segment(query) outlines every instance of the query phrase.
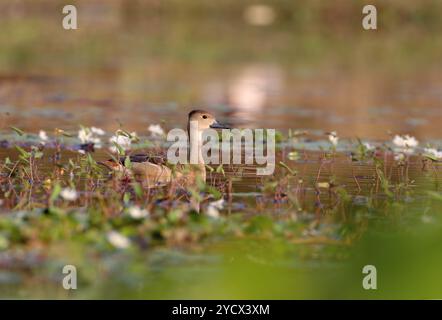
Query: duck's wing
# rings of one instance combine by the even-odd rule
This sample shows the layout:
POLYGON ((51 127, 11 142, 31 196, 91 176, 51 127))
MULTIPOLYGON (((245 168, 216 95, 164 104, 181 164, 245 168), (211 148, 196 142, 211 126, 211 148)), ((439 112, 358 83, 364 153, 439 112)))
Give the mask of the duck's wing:
POLYGON ((132 167, 131 170, 135 178, 143 182, 143 186, 152 187, 161 186, 171 182, 172 176, 172 171, 166 166, 159 164, 155 164, 148 161, 143 162, 136 162, 132 163, 132 167))
POLYGON ((156 187, 165 185, 171 181, 172 171, 165 165, 167 162, 165 157, 159 155, 141 154, 135 154, 123 157, 120 157, 116 163, 113 159, 101 163, 114 171, 120 171, 128 173, 129 175, 142 182, 143 186, 149 187, 156 187), (125 166, 127 157, 129 157, 131 164, 129 170, 125 166))
MULTIPOLYGON (((165 165, 167 161, 166 162, 166 158, 161 155, 138 154, 133 154, 135 155, 130 155, 129 158, 131 163, 140 163, 147 162, 158 165, 165 165)), ((120 164, 124 166, 127 156, 123 157, 120 157, 119 162, 120 164)))
MULTIPOLYGON (((167 163, 166 158, 160 155, 142 154, 134 154, 128 156, 132 164, 137 164, 148 163, 158 165, 164 165, 167 163)), ((127 156, 123 156, 125 157, 120 157, 116 162, 115 158, 97 162, 111 170, 125 170, 125 165, 127 156)))

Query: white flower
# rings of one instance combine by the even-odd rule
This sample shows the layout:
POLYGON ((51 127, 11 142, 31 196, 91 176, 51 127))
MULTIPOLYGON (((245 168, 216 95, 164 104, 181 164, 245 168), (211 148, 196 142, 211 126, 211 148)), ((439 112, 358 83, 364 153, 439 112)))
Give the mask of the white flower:
POLYGON ((128 211, 129 215, 134 219, 141 219, 146 217, 150 214, 149 213, 148 211, 137 206, 133 206, 128 209, 128 211))
POLYGON ((41 130, 39 132, 39 137, 41 141, 42 142, 46 142, 48 139, 47 133, 45 131, 41 130))
POLYGON ((148 131, 154 136, 163 136, 165 134, 164 131, 159 124, 155 124, 157 125, 151 125, 148 127, 148 131))
POLYGON ((84 143, 88 142, 91 136, 91 133, 87 128, 83 128, 78 131, 78 137, 81 142, 84 143))
POLYGON ((364 145, 364 147, 369 151, 371 151, 375 149, 375 146, 374 146, 367 142, 366 142, 362 144, 364 145))
POLYGON ((219 210, 216 208, 209 205, 207 208, 206 213, 209 217, 215 218, 219 218, 219 210))
POLYGON ((78 194, 76 190, 74 189, 68 188, 64 188, 61 192, 60 194, 63 199, 69 201, 74 201, 78 198, 78 194))
POLYGON ((424 153, 437 159, 442 159, 442 151, 438 151, 437 149, 433 148, 425 148, 424 151, 424 153))
POLYGON ((109 231, 107 235, 107 239, 111 245, 112 244, 115 247, 120 249, 124 249, 129 247, 130 245, 130 240, 125 236, 115 231, 109 231))
POLYGON ((398 153, 394 155, 394 159, 397 161, 401 161, 405 159, 405 157, 404 153, 398 153))
POLYGON ((336 132, 334 130, 332 133, 331 131, 328 135, 329 140, 332 144, 332 145, 336 147, 338 145, 339 137, 338 137, 336 132))
POLYGON ((214 218, 218 218, 219 216, 219 210, 223 210, 225 201, 222 197, 220 200, 216 201, 210 202, 207 208, 206 214, 211 217, 214 218))
POLYGON ((83 144, 88 143, 92 143, 96 146, 94 147, 100 148, 101 146, 101 139, 96 135, 102 135, 101 132, 104 134, 104 131, 100 129, 96 128, 90 128, 82 127, 78 132, 78 138, 81 142, 83 144))
POLYGON ((397 153, 401 153, 396 155, 395 154, 395 159, 398 160, 403 160, 406 154, 408 155, 413 153, 414 152, 414 148, 418 146, 418 142, 414 137, 407 135, 396 135, 393 139, 393 144, 397 147, 393 150, 397 153))
POLYGON ((109 140, 112 145, 111 145, 109 149, 113 152, 117 152, 118 150, 118 148, 113 144, 117 144, 121 149, 126 150, 130 149, 132 141, 130 140, 132 139, 124 135, 121 135, 117 133, 116 135, 112 136, 109 140))
POLYGON ((410 148, 414 148, 418 146, 418 142, 415 137, 414 137, 407 135, 401 136, 396 134, 393 140, 393 144, 398 147, 403 148, 409 149, 410 148))
POLYGON ((100 128, 92 127, 91 128, 91 132, 96 134, 99 135, 105 135, 105 131, 100 128))
POLYGON ((137 134, 136 132, 132 132, 130 133, 131 137, 130 137, 132 142, 137 141, 139 139, 137 134))
POLYGON ((212 201, 214 202, 209 203, 209 205, 214 207, 220 210, 222 210, 224 208, 225 200, 222 198, 216 201, 212 201))

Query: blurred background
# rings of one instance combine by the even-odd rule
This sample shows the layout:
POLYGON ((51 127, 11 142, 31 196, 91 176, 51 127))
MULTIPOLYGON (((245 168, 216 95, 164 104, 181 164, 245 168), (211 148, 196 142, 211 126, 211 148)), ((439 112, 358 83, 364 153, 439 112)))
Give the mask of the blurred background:
POLYGON ((99 126, 107 130, 117 129, 120 122, 128 129, 143 133, 149 124, 165 120, 167 127, 184 126, 184 115, 194 107, 210 109, 241 126, 284 129, 292 128, 303 129, 336 130, 342 136, 388 139, 387 132, 409 133, 420 138, 431 139, 441 136, 442 68, 442 2, 437 0, 414 1, 410 0, 370 1, 378 9, 378 29, 369 31, 362 29, 362 9, 367 1, 341 0, 334 1, 316 0, 309 1, 277 0, 270 1, 138 0, 106 0, 68 1, 78 9, 78 30, 63 30, 62 25, 62 9, 67 1, 47 0, 0 0, 0 130, 6 130, 12 125, 34 132, 60 127, 64 129, 78 129, 78 124, 99 126))

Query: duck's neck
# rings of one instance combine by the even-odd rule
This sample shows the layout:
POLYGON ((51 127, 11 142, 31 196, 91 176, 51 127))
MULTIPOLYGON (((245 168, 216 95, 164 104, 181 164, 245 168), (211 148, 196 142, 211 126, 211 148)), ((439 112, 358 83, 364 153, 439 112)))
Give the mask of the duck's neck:
POLYGON ((203 131, 198 129, 197 125, 192 122, 188 128, 189 143, 190 147, 189 162, 191 164, 196 164, 204 166, 205 164, 204 159, 202 153, 203 131))
POLYGON ((189 160, 191 165, 196 167, 196 170, 203 181, 207 180, 206 179, 206 171, 204 159, 202 153, 202 131, 196 130, 189 130, 189 139, 190 151, 189 160))

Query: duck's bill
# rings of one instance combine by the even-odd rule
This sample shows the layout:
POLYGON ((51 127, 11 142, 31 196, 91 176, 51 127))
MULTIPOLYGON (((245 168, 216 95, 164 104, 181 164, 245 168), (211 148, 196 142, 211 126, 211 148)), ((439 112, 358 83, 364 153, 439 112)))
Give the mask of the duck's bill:
POLYGON ((214 122, 211 126, 210 124, 210 128, 217 129, 231 129, 231 127, 225 124, 220 123, 218 122, 214 122))

